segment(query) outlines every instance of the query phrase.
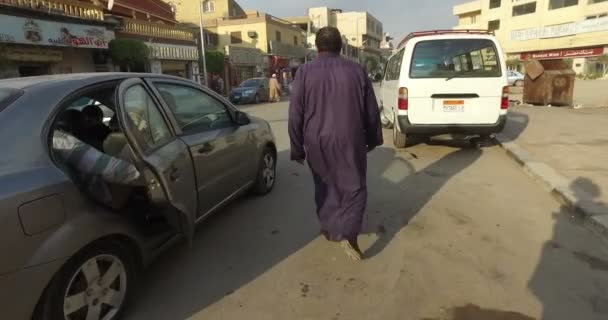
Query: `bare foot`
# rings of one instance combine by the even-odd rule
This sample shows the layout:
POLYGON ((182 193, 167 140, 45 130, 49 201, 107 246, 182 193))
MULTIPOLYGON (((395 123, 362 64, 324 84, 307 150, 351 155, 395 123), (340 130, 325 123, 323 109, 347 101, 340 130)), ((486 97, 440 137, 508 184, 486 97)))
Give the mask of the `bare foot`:
POLYGON ((356 241, 348 240, 342 240, 340 244, 349 258, 355 261, 361 261, 363 258, 362 254, 356 241))

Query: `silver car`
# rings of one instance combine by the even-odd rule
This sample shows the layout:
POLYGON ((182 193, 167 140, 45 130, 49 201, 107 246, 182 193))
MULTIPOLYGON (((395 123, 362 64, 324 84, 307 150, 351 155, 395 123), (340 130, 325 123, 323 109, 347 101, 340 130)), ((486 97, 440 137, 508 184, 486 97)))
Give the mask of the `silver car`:
POLYGON ((0 209, 0 308, 3 319, 61 319, 72 320, 115 319, 119 317, 135 283, 135 275, 162 251, 180 239, 192 241, 195 226, 229 201, 248 191, 261 195, 271 192, 275 182, 277 152, 269 123, 247 115, 213 92, 190 81, 168 76, 145 74, 110 73, 106 74, 78 74, 15 79, 0 81, 0 209), (89 181, 81 181, 53 153, 51 141, 59 116, 65 112, 80 112, 82 101, 89 101, 112 119, 98 128, 104 135, 92 135, 86 131, 88 141, 105 154, 130 162, 141 172, 141 182, 136 185, 107 185, 113 200, 109 205, 98 202, 86 192, 89 181), (142 118, 137 124, 133 119, 135 114, 142 118))

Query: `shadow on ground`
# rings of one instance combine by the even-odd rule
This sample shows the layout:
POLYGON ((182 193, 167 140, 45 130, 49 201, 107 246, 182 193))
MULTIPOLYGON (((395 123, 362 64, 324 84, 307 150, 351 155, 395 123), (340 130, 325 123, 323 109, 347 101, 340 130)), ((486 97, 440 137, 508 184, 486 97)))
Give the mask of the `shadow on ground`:
MULTIPOLYGON (((180 245, 166 253, 142 276, 141 286, 125 319, 185 319, 208 307, 259 277, 319 237, 319 229, 314 206, 312 178, 307 168, 288 162, 289 152, 281 152, 279 156, 278 182, 273 193, 263 198, 245 197, 226 208, 199 227, 192 248, 180 245)), ((482 151, 477 149, 466 149, 454 151, 418 172, 392 148, 379 148, 369 155, 368 183, 370 190, 370 205, 378 210, 369 214, 368 226, 386 226, 378 239, 366 253, 370 257, 377 255, 392 241, 395 236, 451 178, 469 166, 481 156, 482 151), (398 207, 382 207, 383 199, 396 197, 405 199, 398 207)))
MULTIPOLYGON (((538 265, 528 284, 530 289, 542 304, 543 310, 541 319, 608 319, 608 262, 605 248, 601 240, 591 236, 587 239, 573 239, 571 230, 584 222, 568 207, 562 206, 559 212, 553 213, 554 225, 552 239, 543 246, 538 265), (564 290, 580 294, 570 296, 570 304, 564 304, 560 297, 564 295, 564 290), (603 251, 603 256, 596 255, 603 251), (589 314, 582 314, 585 310, 589 314)), ((570 186, 579 201, 594 201, 597 206, 604 208, 604 212, 608 213, 606 205, 596 200, 601 194, 600 188, 590 179, 579 177, 570 186)))

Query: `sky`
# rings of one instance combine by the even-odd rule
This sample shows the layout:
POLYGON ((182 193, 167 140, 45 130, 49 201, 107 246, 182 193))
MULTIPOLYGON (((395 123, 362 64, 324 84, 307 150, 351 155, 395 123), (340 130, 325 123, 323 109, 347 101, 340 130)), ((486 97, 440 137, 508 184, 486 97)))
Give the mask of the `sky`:
POLYGON ((245 9, 256 9, 278 17, 295 16, 305 16, 309 7, 326 6, 332 8, 337 8, 347 11, 367 11, 382 22, 384 30, 389 32, 396 44, 407 34, 415 31, 439 29, 451 29, 457 24, 457 19, 452 13, 453 5, 467 2, 467 0, 281 0, 236 0, 245 9))

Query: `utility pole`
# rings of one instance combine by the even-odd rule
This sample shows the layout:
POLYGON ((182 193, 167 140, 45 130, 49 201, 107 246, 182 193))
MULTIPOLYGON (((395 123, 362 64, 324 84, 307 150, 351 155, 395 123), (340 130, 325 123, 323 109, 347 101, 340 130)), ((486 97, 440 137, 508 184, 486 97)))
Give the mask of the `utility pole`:
POLYGON ((200 33, 201 53, 202 59, 203 69, 202 73, 203 77, 202 81, 201 81, 204 86, 208 86, 206 58, 205 45, 204 33, 203 22, 203 9, 204 3, 203 1, 199 1, 199 6, 200 28, 200 33))

